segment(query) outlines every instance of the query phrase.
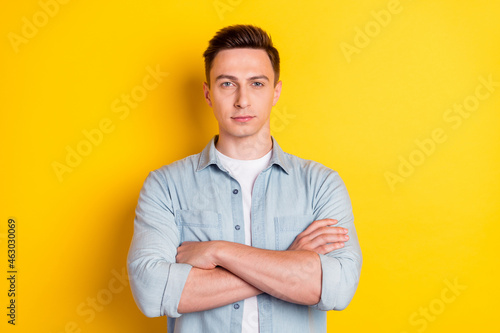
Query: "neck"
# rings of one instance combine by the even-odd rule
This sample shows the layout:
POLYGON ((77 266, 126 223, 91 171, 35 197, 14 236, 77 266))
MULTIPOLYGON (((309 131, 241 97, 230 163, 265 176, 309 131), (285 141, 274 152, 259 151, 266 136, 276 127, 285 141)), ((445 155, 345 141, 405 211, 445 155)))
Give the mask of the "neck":
POLYGON ((227 156, 235 159, 244 160, 252 160, 260 158, 267 154, 273 147, 271 136, 269 131, 265 132, 260 132, 255 134, 254 136, 238 137, 231 136, 220 133, 219 138, 215 145, 218 151, 227 156))

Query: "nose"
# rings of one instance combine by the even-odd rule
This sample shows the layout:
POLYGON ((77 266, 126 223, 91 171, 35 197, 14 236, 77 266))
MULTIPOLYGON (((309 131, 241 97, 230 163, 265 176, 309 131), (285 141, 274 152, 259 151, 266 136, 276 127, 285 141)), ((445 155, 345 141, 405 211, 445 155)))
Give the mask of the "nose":
POLYGON ((239 108, 243 109, 251 105, 250 104, 247 88, 243 86, 240 86, 238 90, 234 106, 237 108, 239 108))

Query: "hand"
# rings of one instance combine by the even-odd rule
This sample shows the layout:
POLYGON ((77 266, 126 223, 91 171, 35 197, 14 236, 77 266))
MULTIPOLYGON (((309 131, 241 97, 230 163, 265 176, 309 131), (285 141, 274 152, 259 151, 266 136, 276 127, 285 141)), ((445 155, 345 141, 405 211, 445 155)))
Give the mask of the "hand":
POLYGON ((304 231, 297 235, 294 241, 287 250, 307 250, 315 252, 319 254, 325 254, 337 249, 342 248, 344 244, 349 238, 347 229, 340 227, 330 227, 339 222, 336 220, 328 219, 313 221, 304 231))
POLYGON ((188 241, 189 242, 184 242, 178 247, 177 251, 176 262, 189 264, 195 267, 203 269, 214 269, 217 265, 214 261, 214 255, 215 248, 217 241, 194 242, 188 241))

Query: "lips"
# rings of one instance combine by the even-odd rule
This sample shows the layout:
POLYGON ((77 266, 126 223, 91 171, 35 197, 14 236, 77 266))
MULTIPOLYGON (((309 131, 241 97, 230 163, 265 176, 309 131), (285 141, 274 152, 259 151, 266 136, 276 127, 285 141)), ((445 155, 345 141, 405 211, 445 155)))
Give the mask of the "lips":
POLYGON ((238 122, 247 122, 253 119, 254 117, 255 116, 243 115, 242 116, 232 117, 232 119, 238 122))

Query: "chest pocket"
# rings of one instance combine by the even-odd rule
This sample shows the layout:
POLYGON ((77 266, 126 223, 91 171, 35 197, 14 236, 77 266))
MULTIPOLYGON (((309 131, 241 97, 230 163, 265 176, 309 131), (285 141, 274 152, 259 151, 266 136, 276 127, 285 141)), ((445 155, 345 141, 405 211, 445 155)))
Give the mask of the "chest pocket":
POLYGON ((181 243, 185 241, 203 241, 220 240, 222 236, 221 219, 221 214, 213 211, 203 210, 178 210, 176 213, 176 223, 179 230, 181 243))
POLYGON ((314 220, 314 215, 307 214, 309 215, 301 215, 274 217, 275 229, 275 234, 276 250, 287 250, 292 243, 295 239, 297 235, 306 229, 314 220))

